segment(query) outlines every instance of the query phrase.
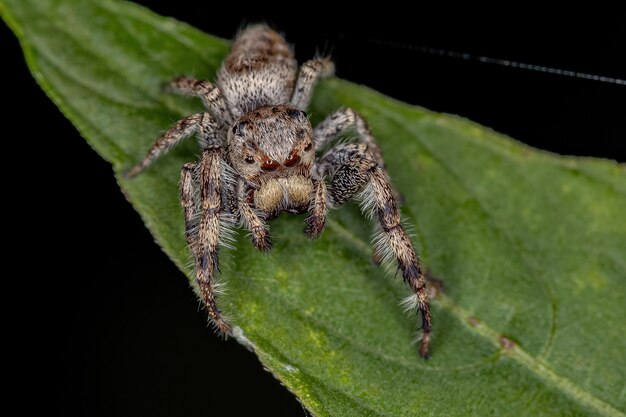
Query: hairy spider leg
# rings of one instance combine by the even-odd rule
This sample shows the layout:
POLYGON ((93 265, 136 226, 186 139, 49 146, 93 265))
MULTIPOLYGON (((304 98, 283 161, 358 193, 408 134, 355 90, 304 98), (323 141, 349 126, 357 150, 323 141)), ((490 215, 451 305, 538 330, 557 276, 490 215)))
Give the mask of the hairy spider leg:
MULTIPOLYGON (((393 188, 383 167, 382 154, 374 142, 376 154, 372 154, 370 146, 374 139, 365 126, 361 125, 366 131, 359 129, 358 121, 363 119, 350 109, 345 109, 338 114, 347 115, 356 125, 361 143, 348 143, 335 146, 320 160, 317 171, 321 177, 331 177, 327 192, 327 200, 332 207, 336 207, 355 197, 360 200, 363 213, 378 220, 378 229, 374 239, 374 252, 383 256, 383 261, 395 260, 405 282, 414 293, 406 302, 411 307, 415 307, 422 317, 422 336, 420 355, 424 358, 428 357, 432 324, 430 307, 426 290, 426 280, 413 245, 402 224, 398 205, 393 188)), ((350 126, 344 116, 336 117, 336 112, 319 125, 315 132, 321 131, 318 135, 328 141, 332 131, 336 135, 350 126)))
POLYGON ((334 63, 328 58, 308 60, 301 67, 291 101, 294 106, 301 109, 307 109, 312 97, 314 89, 319 79, 328 77, 334 75, 334 63))

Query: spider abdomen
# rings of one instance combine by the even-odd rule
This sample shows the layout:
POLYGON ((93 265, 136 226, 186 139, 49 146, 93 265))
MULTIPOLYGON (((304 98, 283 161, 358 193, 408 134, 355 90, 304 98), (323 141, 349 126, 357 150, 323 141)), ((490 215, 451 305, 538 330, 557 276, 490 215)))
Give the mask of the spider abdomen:
POLYGON ((218 79, 218 84, 231 113, 236 117, 264 106, 289 103, 295 84, 298 67, 297 63, 290 48, 282 36, 264 25, 255 25, 248 28, 238 36, 233 45, 230 53, 220 71, 218 79))

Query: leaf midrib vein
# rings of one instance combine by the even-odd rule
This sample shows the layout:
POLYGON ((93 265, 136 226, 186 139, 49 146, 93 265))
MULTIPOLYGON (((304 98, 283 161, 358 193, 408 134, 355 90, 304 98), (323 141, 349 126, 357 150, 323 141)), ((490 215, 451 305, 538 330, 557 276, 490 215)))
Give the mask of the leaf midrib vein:
MULTIPOLYGON (((444 294, 440 293, 432 301, 447 311, 461 323, 469 332, 474 332, 490 342, 495 346, 502 350, 503 355, 509 357, 528 370, 538 378, 552 386, 561 393, 587 407, 609 416, 625 416, 619 410, 573 383, 568 379, 559 375, 545 363, 529 354, 517 344, 511 349, 503 349, 500 342, 501 334, 482 321, 475 326, 470 325, 471 313, 455 303, 452 299, 444 294)), ((343 238, 365 254, 369 254, 369 245, 351 232, 331 220, 327 225, 334 230, 343 238), (339 231, 337 228, 344 229, 339 231)))

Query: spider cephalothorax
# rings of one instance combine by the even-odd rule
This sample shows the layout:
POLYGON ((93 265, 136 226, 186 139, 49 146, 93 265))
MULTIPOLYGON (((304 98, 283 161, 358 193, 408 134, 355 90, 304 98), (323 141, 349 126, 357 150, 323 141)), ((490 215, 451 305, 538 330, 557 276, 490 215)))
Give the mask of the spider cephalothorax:
POLYGON ((312 128, 305 113, 291 105, 274 105, 259 108, 242 116, 236 120, 228 134, 228 158, 231 164, 247 183, 248 189, 247 198, 253 203, 255 208, 264 213, 266 219, 277 217, 283 210, 299 214, 307 211, 313 187, 311 176, 315 160, 315 153, 312 128))
POLYGON ((396 197, 386 173, 381 151, 362 117, 349 108, 338 110, 313 129, 305 112, 318 79, 332 74, 335 68, 329 59, 314 59, 303 64, 299 71, 291 50, 280 35, 263 25, 255 25, 239 34, 218 75, 217 85, 181 76, 169 84, 168 89, 198 96, 204 101, 208 111, 188 116, 158 138, 144 159, 128 172, 129 177, 137 175, 159 156, 196 131, 203 151, 199 162, 184 164, 181 174, 180 190, 186 225, 186 238, 195 261, 196 279, 210 318, 220 332, 227 334, 232 330, 215 302, 215 296, 219 246, 227 230, 239 226, 249 230, 253 245, 260 250, 272 249, 267 221, 285 212, 297 214, 309 212, 305 234, 316 239, 323 230, 328 209, 338 206, 351 199, 361 199, 364 213, 377 219, 377 233, 374 242, 375 255, 395 262, 413 293, 408 302, 421 313, 423 334, 420 354, 426 358, 430 341, 431 321, 425 278, 413 246, 402 225, 396 197), (355 128, 358 137, 356 141, 332 146, 333 138, 350 128, 355 128))

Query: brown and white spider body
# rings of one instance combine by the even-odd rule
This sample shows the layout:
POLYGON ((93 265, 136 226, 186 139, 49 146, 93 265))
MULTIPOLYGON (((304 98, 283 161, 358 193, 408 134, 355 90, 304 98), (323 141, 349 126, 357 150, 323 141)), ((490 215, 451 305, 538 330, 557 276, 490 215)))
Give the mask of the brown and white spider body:
POLYGON ((197 283, 211 320, 222 333, 227 334, 232 330, 217 305, 215 297, 219 247, 233 228, 239 226, 248 230, 255 248, 264 251, 272 249, 267 221, 285 212, 296 214, 309 212, 305 233, 314 240, 323 232, 327 211, 351 199, 360 199, 364 213, 377 219, 377 231, 374 241, 374 252, 383 259, 394 260, 413 293, 408 302, 421 313, 423 334, 420 354, 426 358, 430 339, 431 319, 425 279, 413 246, 402 225, 396 197, 386 173, 380 149, 361 116, 349 108, 338 110, 313 129, 305 112, 318 79, 332 75, 334 67, 329 59, 314 59, 303 64, 298 75, 298 66, 291 50, 280 35, 263 25, 247 27, 237 38, 218 75, 217 85, 180 76, 168 85, 171 90, 199 96, 208 110, 181 120, 155 142, 144 159, 128 172, 129 177, 137 175, 158 157, 197 131, 202 152, 199 162, 184 164, 181 175, 180 190, 186 225, 186 238, 194 258, 197 283), (358 138, 356 142, 331 146, 337 135, 351 128, 355 128, 358 138))

